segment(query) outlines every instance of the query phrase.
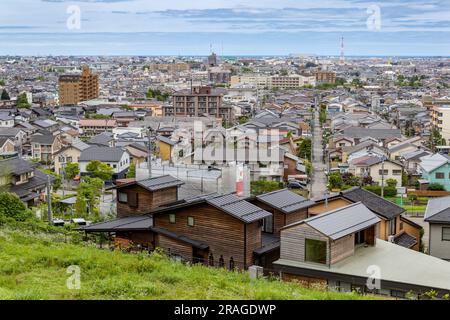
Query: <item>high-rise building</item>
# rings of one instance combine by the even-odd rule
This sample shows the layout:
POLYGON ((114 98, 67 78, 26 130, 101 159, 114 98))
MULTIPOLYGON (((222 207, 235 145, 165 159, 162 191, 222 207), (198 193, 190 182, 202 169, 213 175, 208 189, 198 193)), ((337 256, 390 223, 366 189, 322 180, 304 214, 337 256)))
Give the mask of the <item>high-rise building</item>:
POLYGON ((217 56, 213 51, 208 57, 208 66, 210 67, 214 67, 218 66, 218 60, 217 56))
POLYGON ((99 82, 98 75, 92 73, 88 66, 83 66, 81 74, 71 75, 64 75, 60 76, 59 81, 59 99, 60 105, 73 105, 77 104, 82 101, 92 100, 99 97, 99 82))

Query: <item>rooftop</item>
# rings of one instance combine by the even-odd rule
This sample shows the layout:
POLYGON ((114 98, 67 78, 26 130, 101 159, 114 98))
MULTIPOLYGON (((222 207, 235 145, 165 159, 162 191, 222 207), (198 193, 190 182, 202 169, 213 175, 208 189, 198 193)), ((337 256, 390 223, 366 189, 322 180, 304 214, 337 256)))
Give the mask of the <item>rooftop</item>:
POLYGON ((306 208, 314 204, 314 202, 303 197, 287 189, 283 189, 268 193, 257 196, 256 198, 262 202, 285 213, 289 213, 294 212, 298 210, 306 208))
POLYGON ((437 289, 450 290, 450 263, 444 260, 415 251, 392 243, 377 239, 376 245, 360 248, 355 251, 354 255, 340 261, 330 266, 318 264, 300 262, 282 259, 274 262, 275 265, 289 266, 331 273, 367 278, 368 277, 367 270, 368 266, 375 265, 381 269, 381 280, 401 283, 424 287, 429 289, 433 288, 437 289))

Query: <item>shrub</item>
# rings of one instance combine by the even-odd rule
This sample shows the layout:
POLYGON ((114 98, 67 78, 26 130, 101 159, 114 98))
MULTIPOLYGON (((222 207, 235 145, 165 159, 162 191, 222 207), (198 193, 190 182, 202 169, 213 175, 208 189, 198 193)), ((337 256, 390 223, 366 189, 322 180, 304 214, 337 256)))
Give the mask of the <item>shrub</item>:
POLYGON ((431 183, 430 185, 429 183, 428 190, 433 191, 445 191, 445 187, 442 185, 438 183, 431 183))
POLYGON ((387 178, 386 183, 388 187, 394 187, 394 189, 397 185, 398 181, 396 179, 390 178, 392 179, 388 179, 387 178))
POLYGON ((11 218, 17 221, 24 221, 32 216, 31 211, 27 209, 26 205, 24 204, 16 194, 7 192, 2 192, 0 195, 0 215, 7 218, 11 218))
MULTIPOLYGON (((389 186, 384 188, 384 197, 394 197, 397 195, 397 191, 395 187, 389 187, 389 186)), ((365 186, 364 189, 376 194, 379 196, 381 196, 381 186, 365 186)))

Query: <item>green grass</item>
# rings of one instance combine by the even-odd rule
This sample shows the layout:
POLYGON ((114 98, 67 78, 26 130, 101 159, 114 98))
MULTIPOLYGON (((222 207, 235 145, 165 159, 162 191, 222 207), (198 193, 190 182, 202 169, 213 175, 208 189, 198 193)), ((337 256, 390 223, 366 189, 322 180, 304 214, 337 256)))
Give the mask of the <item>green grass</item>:
POLYGON ((40 230, 31 230, 3 225, 0 229, 0 299, 300 299, 367 299, 372 297, 329 292, 301 287, 298 283, 290 283, 266 279, 250 280, 246 272, 229 272, 225 270, 196 265, 188 266, 171 260, 159 253, 147 254, 132 254, 99 249, 85 243, 66 243, 67 237, 62 234, 44 232, 40 230), (80 266, 81 273, 81 289, 69 290, 66 284, 68 277, 67 268, 72 265, 80 266))

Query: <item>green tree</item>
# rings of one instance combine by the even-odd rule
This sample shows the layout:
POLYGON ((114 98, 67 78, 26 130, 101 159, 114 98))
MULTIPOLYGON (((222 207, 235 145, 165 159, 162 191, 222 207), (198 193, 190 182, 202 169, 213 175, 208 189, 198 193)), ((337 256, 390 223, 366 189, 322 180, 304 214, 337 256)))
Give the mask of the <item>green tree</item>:
POLYGON ((302 139, 302 140, 299 144, 298 153, 298 157, 302 158, 303 159, 310 159, 311 157, 311 152, 312 144, 311 139, 307 138, 306 139, 302 139))
POLYGON ((340 189, 343 185, 343 181, 341 173, 337 172, 332 172, 331 174, 330 172, 328 177, 329 183, 329 189, 340 189))
POLYGON ((17 99, 17 107, 20 108, 30 108, 31 106, 28 100, 27 96, 28 95, 24 92, 20 94, 17 99))
POLYGON ((240 116, 239 119, 239 124, 244 124, 248 122, 249 120, 247 116, 240 116))
POLYGON ((111 180, 113 173, 113 168, 109 166, 109 165, 98 160, 93 160, 88 163, 86 167, 87 172, 91 175, 89 176, 93 178, 98 178, 104 181, 106 181, 111 180))
POLYGON ((133 163, 132 163, 129 168, 129 169, 127 173, 127 178, 135 178, 136 176, 136 165, 133 163))
POLYGON ((103 181, 99 178, 84 177, 80 183, 77 187, 77 199, 78 205, 75 206, 77 211, 77 213, 81 213, 87 206, 90 208, 89 211, 91 213, 98 214, 99 212, 98 208, 99 204, 99 200, 102 193, 103 181))
POLYGON ((65 167, 65 176, 66 180, 72 180, 80 173, 79 164, 77 163, 68 163, 65 167))
POLYGON ((23 221, 27 219, 32 217, 31 211, 27 209, 26 205, 24 204, 16 194, 7 192, 2 192, 0 195, 0 218, 2 217, 11 218, 17 221, 23 221))
POLYGON ((1 100, 11 100, 9 95, 7 91, 5 90, 7 89, 3 89, 1 96, 1 100))

